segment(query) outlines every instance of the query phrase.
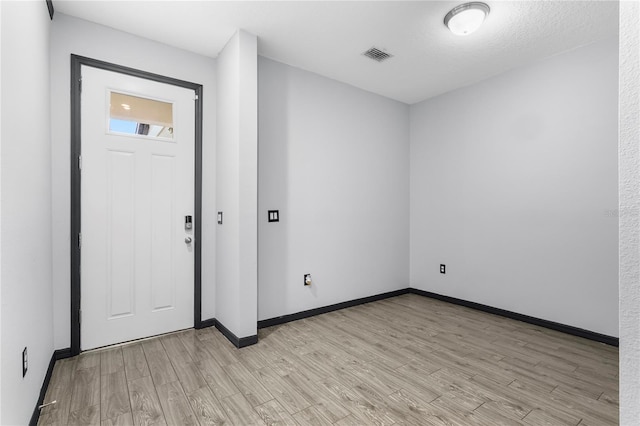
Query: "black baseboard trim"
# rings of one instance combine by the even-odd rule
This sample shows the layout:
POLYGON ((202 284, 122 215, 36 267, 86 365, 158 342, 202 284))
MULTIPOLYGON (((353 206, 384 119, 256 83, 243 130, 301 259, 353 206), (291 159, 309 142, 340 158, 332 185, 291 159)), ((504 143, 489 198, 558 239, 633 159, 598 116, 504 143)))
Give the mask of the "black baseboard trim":
POLYGON ((572 326, 567 325, 522 314, 478 303, 413 288, 407 288, 398 290, 318 308, 264 320, 258 321, 258 329, 269 327, 318 315, 371 302, 401 295, 409 293, 431 298, 501 316, 573 335, 617 347, 619 346, 619 338, 602 334, 572 326))
POLYGON ((258 336, 256 335, 239 338, 219 321, 214 319, 216 328, 233 344, 238 348, 241 348, 255 344, 258 342, 258 336))
POLYGON ((239 341, 238 345, 235 345, 239 348, 242 348, 248 346, 253 345, 258 343, 258 336, 256 333, 256 335, 244 337, 239 339, 239 341))
POLYGON ((199 325, 198 329, 201 329, 211 327, 215 327, 216 323, 217 322, 215 318, 211 318, 211 319, 202 320, 199 325))
POLYGON ((260 329, 306 318, 334 311, 359 305, 376 301, 409 293, 409 288, 405 289, 402 289, 367 297, 356 299, 335 304, 296 313, 268 319, 259 321, 257 328, 260 329))
POLYGON ((618 347, 619 345, 619 338, 602 334, 584 329, 534 317, 478 303, 426 291, 413 288, 409 288, 409 292, 415 294, 470 308, 512 319, 576 336, 618 347))
POLYGON ((36 426, 38 422, 40 414, 40 411, 38 407, 44 403, 44 399, 50 382, 55 364, 55 361, 71 357, 71 348, 64 348, 66 349, 55 350, 51 357, 39 396, 37 403, 32 414, 32 416, 29 422, 29 426, 36 426))
POLYGON ((54 356, 56 360, 60 360, 72 357, 72 352, 71 348, 66 348, 64 349, 55 350, 54 352, 54 356))

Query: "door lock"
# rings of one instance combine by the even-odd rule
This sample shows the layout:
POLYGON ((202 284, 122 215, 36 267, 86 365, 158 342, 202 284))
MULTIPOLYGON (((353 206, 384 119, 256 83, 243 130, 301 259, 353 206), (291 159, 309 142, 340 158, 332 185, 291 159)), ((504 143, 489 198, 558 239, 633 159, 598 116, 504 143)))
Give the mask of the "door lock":
POLYGON ((190 215, 186 215, 185 218, 185 229, 187 230, 191 230, 193 225, 192 222, 192 216, 190 215))

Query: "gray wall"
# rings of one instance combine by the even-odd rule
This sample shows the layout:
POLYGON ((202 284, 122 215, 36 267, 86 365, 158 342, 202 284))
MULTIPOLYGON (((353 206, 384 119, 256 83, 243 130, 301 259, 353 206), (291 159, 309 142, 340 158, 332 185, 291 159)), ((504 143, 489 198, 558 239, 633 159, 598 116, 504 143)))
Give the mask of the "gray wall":
POLYGON ((223 225, 218 225, 217 242, 216 309, 217 319, 239 338, 253 336, 257 334, 257 191, 257 94, 257 37, 244 31, 238 31, 228 42, 218 57, 218 89, 217 108, 219 125, 217 131, 217 188, 218 210, 223 212, 223 225))
POLYGON ((0 3, 1 53, 1 163, 1 205, 0 214, 1 256, 0 275, 2 304, 0 337, 1 412, 0 424, 7 425, 27 424, 32 414, 53 352, 51 264, 52 254, 51 235, 51 158, 49 86, 49 56, 50 22, 45 2, 12 2, 4 1, 0 3), (26 376, 22 377, 21 356, 24 346, 28 347, 29 369, 26 376))
POLYGON ((51 47, 51 108, 52 166, 51 183, 53 190, 53 271, 54 341, 56 349, 70 347, 70 235, 70 144, 70 54, 76 54, 193 82, 203 84, 203 200, 202 247, 202 319, 215 317, 215 226, 216 103, 216 60, 208 58, 62 14, 56 13, 53 20, 51 47))
POLYGON ((618 336, 618 291, 617 147, 618 41, 614 39, 580 48, 412 106, 411 113, 411 285, 416 288, 472 301, 614 336, 618 336), (447 265, 447 274, 439 274, 440 263, 447 265))
POLYGON ((409 266, 409 163, 408 106, 327 78, 260 57, 259 62, 259 251, 258 316, 261 320, 407 287, 409 266), (280 223, 267 223, 267 210, 280 210, 280 223), (313 284, 308 288, 303 286, 303 276, 312 273, 313 284))
POLYGON ((620 83, 619 87, 620 113, 619 165, 620 217, 619 237, 620 241, 620 405, 620 424, 624 426, 640 424, 640 225, 640 7, 639 3, 625 1, 620 4, 620 83))

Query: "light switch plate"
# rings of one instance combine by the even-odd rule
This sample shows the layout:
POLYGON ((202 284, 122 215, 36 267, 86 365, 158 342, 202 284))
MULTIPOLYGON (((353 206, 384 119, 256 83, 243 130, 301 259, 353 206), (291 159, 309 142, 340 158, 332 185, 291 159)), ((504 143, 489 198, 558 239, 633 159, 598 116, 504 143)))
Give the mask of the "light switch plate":
POLYGON ((27 347, 25 347, 22 353, 22 375, 24 378, 28 370, 28 360, 27 347))

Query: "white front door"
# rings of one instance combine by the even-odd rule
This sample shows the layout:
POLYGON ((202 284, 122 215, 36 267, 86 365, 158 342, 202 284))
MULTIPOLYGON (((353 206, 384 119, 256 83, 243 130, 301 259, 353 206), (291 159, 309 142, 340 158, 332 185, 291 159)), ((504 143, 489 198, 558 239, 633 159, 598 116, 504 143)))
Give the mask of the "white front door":
POLYGON ((191 327, 194 323, 194 230, 197 225, 194 216, 195 111, 193 90, 82 65, 81 124, 81 349, 85 350, 191 327))

